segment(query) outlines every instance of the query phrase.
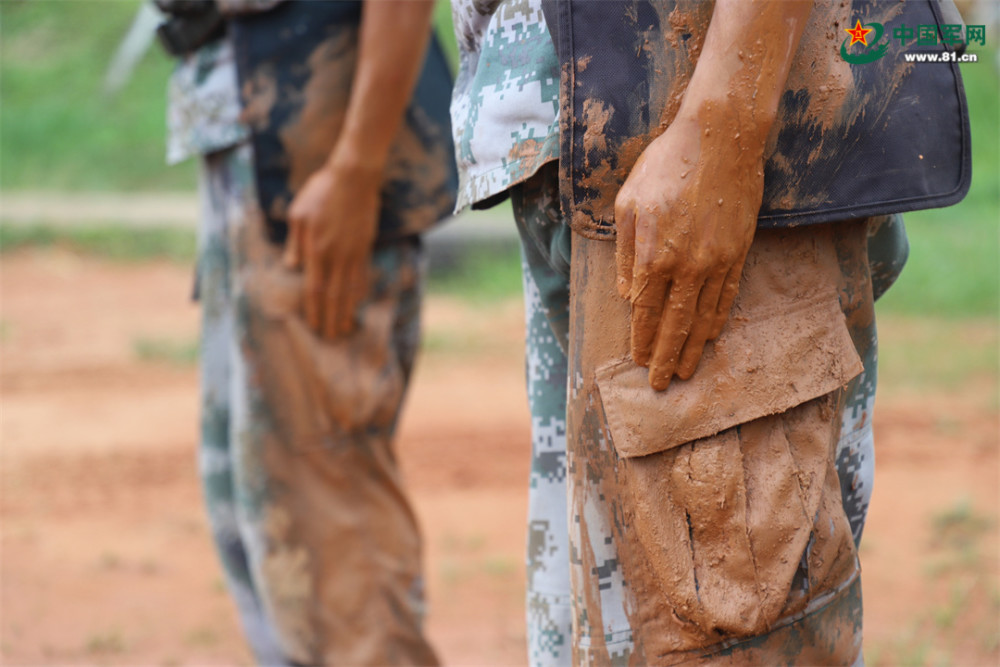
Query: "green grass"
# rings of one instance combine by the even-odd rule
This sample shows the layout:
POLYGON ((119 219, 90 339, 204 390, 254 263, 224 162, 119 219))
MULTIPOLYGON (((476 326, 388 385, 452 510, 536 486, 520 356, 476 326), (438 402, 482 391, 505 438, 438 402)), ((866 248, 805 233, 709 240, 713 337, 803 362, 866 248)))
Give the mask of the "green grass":
POLYGON ((971 318, 955 319, 890 315, 879 318, 879 387, 913 390, 922 390, 931 388, 958 389, 976 381, 985 388, 981 398, 987 406, 996 406, 1000 377, 1000 327, 994 318, 971 318))
MULTIPOLYGON (((0 189, 141 191, 145 190, 194 190, 194 164, 168 168, 164 163, 166 83, 173 63, 155 44, 145 56, 127 86, 114 98, 101 95, 101 79, 141 0, 0 0, 0 189)), ((981 62, 962 66, 973 126, 973 186, 966 200, 951 208, 912 213, 906 216, 911 248, 910 260, 898 283, 878 304, 879 315, 954 317, 1000 317, 1000 107, 998 78, 990 49, 979 49, 981 62)), ((14 247, 63 243, 104 256, 139 259, 164 256, 190 261, 194 243, 166 232, 137 232, 57 231, 33 227, 28 232, 0 228, 0 245, 4 250, 14 247)), ((459 274, 433 281, 431 289, 487 302, 519 293, 518 261, 512 253, 506 257, 476 256, 467 261, 459 274)), ((457 59, 448 0, 438 0, 434 20, 453 64, 457 59)))
POLYGON ((0 254, 24 248, 64 247, 88 255, 116 261, 143 261, 163 259, 180 263, 192 263, 196 255, 196 243, 194 230, 169 227, 153 227, 133 228, 113 224, 93 226, 65 227, 54 227, 42 225, 25 225, 1 224, 0 229, 0 254))
POLYGON ((433 294, 443 294, 460 298, 471 303, 492 304, 505 299, 518 296, 522 288, 521 268, 519 252, 516 247, 492 250, 487 248, 472 251, 462 258, 455 267, 444 273, 432 273, 429 283, 429 291, 433 294))
MULTIPOLYGON (((194 162, 169 168, 164 162, 166 87, 174 63, 155 42, 147 52, 124 89, 111 98, 102 93, 103 76, 118 45, 126 33, 142 0, 0 0, 0 97, 3 107, 0 117, 0 189, 136 191, 194 190, 196 179, 194 162)), ((440 0, 434 15, 444 49, 454 65, 457 59, 448 0, 440 0)))
POLYGON ((120 654, 126 650, 126 643, 119 631, 115 630, 104 633, 97 633, 88 637, 84 647, 87 654, 94 655, 103 655, 120 654))
POLYGON ((912 213, 905 216, 910 244, 910 258, 898 282, 879 303, 879 314, 931 315, 948 317, 989 316, 996 318, 1000 313, 1000 85, 997 73, 992 64, 992 52, 982 51, 979 63, 961 65, 970 110, 973 150, 973 180, 969 195, 956 206, 912 213))
POLYGON ((135 357, 141 361, 166 364, 176 366, 188 366, 196 364, 199 356, 199 344, 196 340, 184 341, 167 340, 165 339, 141 338, 133 341, 133 352, 135 357))
POLYGON ((445 53, 452 67, 453 73, 457 71, 458 60, 459 60, 457 44, 455 40, 450 0, 437 0, 434 12, 433 20, 438 38, 445 53))
POLYGON ((193 189, 195 182, 194 165, 169 169, 164 163, 166 85, 173 63, 154 43, 125 87, 116 97, 105 97, 101 90, 104 73, 141 0, 84 0, 73 2, 58 0, 6 0, 0 3, 0 97, 4 101, 0 122, 0 187, 6 189, 75 190, 166 190, 193 189))

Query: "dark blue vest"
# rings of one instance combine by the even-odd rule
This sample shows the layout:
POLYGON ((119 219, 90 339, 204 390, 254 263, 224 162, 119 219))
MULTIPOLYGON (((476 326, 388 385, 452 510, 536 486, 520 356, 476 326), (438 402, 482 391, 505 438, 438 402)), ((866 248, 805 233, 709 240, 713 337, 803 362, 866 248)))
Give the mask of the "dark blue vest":
MULTIPOLYGON (((791 71, 768 148, 760 227, 782 227, 849 219, 952 205, 966 195, 972 178, 968 113, 957 63, 906 63, 903 54, 954 52, 957 45, 917 43, 918 25, 943 26, 946 22, 937 0, 905 0, 901 2, 817 0, 791 71), (846 33, 857 22, 882 25, 882 34, 866 50, 860 45, 847 51, 849 60, 872 60, 862 63, 846 61, 841 51, 846 33), (914 33, 909 41, 893 37, 903 25, 914 33)), ((577 230, 593 238, 614 238, 613 200, 640 151, 668 125, 695 65, 715 4, 696 0, 543 0, 562 66, 561 119, 561 192, 564 210, 577 230), (584 142, 587 131, 602 132, 605 142, 584 142), (590 177, 599 169, 601 178, 590 177)))
MULTIPOLYGON (((243 120, 251 127, 257 189, 271 240, 282 243, 287 232, 286 211, 295 193, 307 176, 324 164, 337 140, 349 99, 356 61, 361 1, 287 0, 268 12, 237 15, 230 22, 244 107, 243 120)), ((378 241, 394 240, 421 232, 453 213, 457 183, 449 110, 452 81, 450 70, 439 44, 433 39, 419 80, 391 154, 383 189, 378 241)))

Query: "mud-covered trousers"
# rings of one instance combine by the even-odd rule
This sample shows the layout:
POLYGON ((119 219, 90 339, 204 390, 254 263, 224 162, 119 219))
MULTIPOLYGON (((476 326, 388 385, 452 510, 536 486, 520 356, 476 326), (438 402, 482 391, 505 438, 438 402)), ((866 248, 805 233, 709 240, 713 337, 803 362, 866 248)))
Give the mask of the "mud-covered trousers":
MULTIPOLYGON (((683 595, 666 595, 656 581, 670 578, 668 571, 650 561, 666 555, 634 533, 656 533, 669 522, 655 516, 672 493, 675 503, 692 488, 656 487, 658 477, 676 475, 677 459, 665 468, 661 453, 635 457, 618 452, 599 389, 592 358, 603 353, 587 342, 590 318, 622 313, 620 304, 607 314, 601 301, 614 302, 614 242, 590 241, 572 233, 560 214, 555 166, 551 164, 529 181, 511 190, 514 215, 521 235, 526 315, 526 373, 533 434, 527 554, 527 613, 529 661, 531 665, 720 663, 731 664, 846 664, 861 662, 861 599, 855 552, 840 555, 842 577, 828 577, 833 591, 808 599, 809 587, 824 584, 810 573, 809 542, 786 590, 779 591, 777 605, 787 611, 773 629, 728 642, 723 632, 705 635, 695 623, 691 628, 656 625, 678 614, 677 605, 683 605, 683 595), (571 263, 574 290, 603 280, 606 292, 595 299, 571 291, 571 263), (642 495, 652 496, 652 518, 642 495)), ((901 216, 851 222, 841 236, 820 233, 833 255, 827 263, 833 286, 833 321, 844 311, 849 355, 857 353, 864 368, 841 389, 790 411, 792 423, 782 425, 788 433, 812 419, 828 437, 834 471, 825 478, 826 497, 836 497, 826 519, 841 519, 851 551, 860 540, 871 493, 874 469, 871 421, 876 382, 877 344, 872 302, 894 282, 906 260, 908 247, 901 216)), ((777 243, 778 251, 795 250, 795 240, 782 248, 781 234, 764 233, 756 244, 777 243)), ((709 437, 698 442, 723 450, 740 451, 741 444, 732 438, 719 444, 709 437)), ((685 457, 685 476, 697 467, 691 451, 678 447, 669 451, 685 457)), ((680 541, 696 542, 698 526, 689 518, 680 541)), ((780 325, 771 325, 773 337, 786 335, 780 325)), ((701 592, 709 596, 711 581, 701 581, 701 592)), ((726 480, 712 479, 709 487, 726 487, 726 480)), ((620 387, 611 381, 606 391, 614 395, 620 387)), ((814 560, 812 570, 832 569, 814 560)), ((805 245, 823 245, 810 237, 805 245)), ((732 316, 742 320, 739 307, 732 316)))
POLYGON ((199 237, 199 293, 203 307, 200 471, 214 540, 249 643, 260 664, 435 664, 437 658, 421 633, 423 602, 420 543, 416 519, 403 489, 391 442, 418 344, 422 273, 421 250, 417 239, 376 246, 372 259, 371 288, 358 313, 356 332, 333 343, 319 341, 300 318, 301 278, 281 265, 280 248, 266 242, 254 186, 250 148, 243 145, 205 156, 202 181, 203 221, 199 237))

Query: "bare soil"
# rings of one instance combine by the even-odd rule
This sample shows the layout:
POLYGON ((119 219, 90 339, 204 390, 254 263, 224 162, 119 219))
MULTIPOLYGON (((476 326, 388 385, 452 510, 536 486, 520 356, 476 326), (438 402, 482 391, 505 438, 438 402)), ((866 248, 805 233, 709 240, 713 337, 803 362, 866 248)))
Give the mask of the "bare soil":
MULTIPOLYGON (((3 257, 0 326, 0 519, 0 664, 234 665, 250 663, 211 545, 195 471, 197 370, 181 356, 148 350, 189 348, 197 341, 197 309, 188 300, 190 270, 170 264, 114 264, 58 251, 27 251, 3 257)), ((420 362, 397 445, 425 534, 430 609, 427 629, 446 663, 468 665, 524 664, 523 551, 529 455, 529 419, 523 390, 522 311, 518 301, 479 307, 431 296, 425 312, 428 348, 420 362)), ((1000 598, 998 544, 1000 469, 996 369, 985 369, 969 381, 946 387, 910 387, 904 378, 883 377, 875 416, 878 468, 875 493, 863 544, 866 651, 869 665, 919 664, 994 665, 1000 663, 1000 598)), ((896 322, 883 331, 882 348, 905 336, 909 324, 896 322)))

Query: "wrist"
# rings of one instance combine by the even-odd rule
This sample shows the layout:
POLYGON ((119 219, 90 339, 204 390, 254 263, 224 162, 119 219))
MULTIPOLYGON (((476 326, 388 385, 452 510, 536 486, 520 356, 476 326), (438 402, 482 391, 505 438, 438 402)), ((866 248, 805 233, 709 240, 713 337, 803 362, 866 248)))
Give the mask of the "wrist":
POLYGON ((686 96, 675 121, 680 122, 682 128, 686 126, 688 132, 696 132, 702 147, 716 147, 720 157, 738 150, 741 156, 756 159, 762 158, 770 131, 776 119, 776 113, 766 109, 756 108, 752 100, 745 100, 734 94, 713 97, 686 96))
POLYGON ((363 192, 376 191, 381 188, 386 167, 385 162, 373 159, 369 156, 353 155, 337 150, 331 156, 323 167, 332 178, 353 190, 363 192))

